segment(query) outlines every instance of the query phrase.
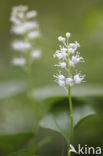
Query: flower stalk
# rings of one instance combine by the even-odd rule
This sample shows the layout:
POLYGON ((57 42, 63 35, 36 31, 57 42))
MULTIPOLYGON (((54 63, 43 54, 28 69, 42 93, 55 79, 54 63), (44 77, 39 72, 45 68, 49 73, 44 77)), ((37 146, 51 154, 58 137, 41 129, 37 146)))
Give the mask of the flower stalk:
POLYGON ((34 46, 35 40, 40 37, 39 26, 35 19, 36 15, 37 17, 37 13, 35 10, 29 11, 29 10, 28 6, 18 5, 20 6, 13 7, 10 20, 12 23, 12 25, 11 32, 17 36, 17 39, 12 42, 12 48, 17 52, 19 56, 18 57, 13 59, 12 62, 13 65, 23 67, 27 75, 28 85, 29 85, 28 89, 29 93, 29 97, 31 101, 31 103, 33 107, 35 115, 35 129, 37 129, 37 123, 39 120, 40 116, 38 108, 38 104, 36 100, 35 100, 33 96, 34 86, 32 72, 32 65, 34 61, 34 60, 38 59, 41 55, 41 51, 39 49, 35 49, 34 46))
MULTIPOLYGON (((71 86, 69 84, 68 89, 68 93, 69 103, 70 117, 70 132, 69 141, 69 145, 72 144, 73 130, 73 116, 72 103, 71 90, 71 86)), ((71 154, 72 153, 68 152, 68 156, 71 156, 71 154)))
MULTIPOLYGON (((77 41, 74 43, 69 43, 69 39, 71 34, 68 31, 66 34, 66 37, 59 36, 58 39, 63 45, 61 45, 59 46, 59 50, 56 50, 55 54, 53 56, 58 59, 59 63, 54 66, 61 68, 59 69, 59 73, 55 75, 54 76, 56 82, 59 86, 64 88, 67 92, 68 96, 69 107, 70 117, 70 129, 68 143, 69 141, 69 147, 71 143, 72 145, 73 129, 73 115, 72 104, 71 89, 74 84, 80 84, 84 79, 85 75, 81 75, 80 72, 73 74, 74 71, 73 68, 75 69, 76 64, 78 64, 80 62, 84 62, 84 61, 83 57, 80 57, 80 53, 76 51, 80 46, 80 45, 77 41)), ((69 156, 72 154, 69 152, 70 146, 68 149, 68 156, 69 156)))

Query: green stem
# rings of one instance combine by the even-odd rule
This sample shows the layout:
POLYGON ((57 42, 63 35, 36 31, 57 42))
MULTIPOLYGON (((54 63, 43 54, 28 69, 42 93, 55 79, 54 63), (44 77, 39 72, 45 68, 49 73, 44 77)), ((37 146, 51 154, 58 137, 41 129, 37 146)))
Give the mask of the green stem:
POLYGON ((33 127, 33 132, 35 132, 35 134, 38 128, 38 123, 40 118, 39 115, 38 104, 34 97, 33 98, 34 87, 32 73, 32 66, 30 58, 30 54, 29 51, 26 51, 26 71, 28 80, 29 88, 29 97, 34 111, 35 115, 35 125, 33 127))
MULTIPOLYGON (((70 148, 70 144, 72 144, 73 128, 73 116, 72 103, 71 90, 71 85, 69 85, 68 88, 68 97, 69 103, 70 117, 70 130, 69 143, 69 150, 70 148)), ((66 48, 67 46, 68 57, 67 61, 68 67, 68 77, 72 76, 71 75, 70 63, 69 62, 70 56, 68 44, 68 39, 67 41, 67 45, 66 48)), ((68 156, 71 156, 71 154, 72 153, 68 152, 68 156)))
MULTIPOLYGON (((71 91, 71 85, 69 85, 68 90, 69 101, 70 115, 70 130, 69 143, 69 147, 70 145, 71 143, 72 145, 72 141, 73 131, 73 115, 72 104, 71 91)), ((68 156, 71 156, 71 153, 68 153, 68 156)))
MULTIPOLYGON (((35 125, 34 125, 32 130, 33 132, 33 134, 37 132, 39 120, 40 120, 40 117, 38 104, 34 97, 33 98, 34 87, 32 73, 32 64, 30 56, 30 51, 28 50, 25 51, 26 65, 26 70, 27 76, 29 87, 29 97, 35 114, 35 125)), ((25 33, 24 36, 24 40, 27 42, 29 42, 27 35, 27 33, 25 33)), ((27 20, 24 18, 23 22, 24 22, 27 20)))

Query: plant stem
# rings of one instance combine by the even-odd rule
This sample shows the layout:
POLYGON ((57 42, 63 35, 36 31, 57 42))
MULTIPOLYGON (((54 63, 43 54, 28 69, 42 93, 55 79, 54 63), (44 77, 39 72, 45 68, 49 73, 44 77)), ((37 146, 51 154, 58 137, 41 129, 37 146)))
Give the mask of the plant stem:
MULTIPOLYGON (((68 100, 69 104, 70 116, 70 130, 69 143, 69 150, 70 148, 70 144, 72 144, 73 128, 73 116, 72 103, 71 90, 71 85, 69 85, 68 88, 68 100)), ((68 44, 68 39, 67 41, 67 46, 66 46, 68 54, 67 65, 68 63, 68 76, 69 78, 71 76, 71 72, 69 71, 71 71, 70 67, 70 63, 69 62, 70 56, 68 44)), ((68 156, 71 156, 71 154, 72 153, 68 152, 68 156)))
POLYGON ((33 96, 34 87, 32 73, 32 66, 30 58, 30 54, 28 50, 26 53, 26 71, 28 80, 29 88, 29 97, 34 111, 35 115, 35 126, 33 126, 33 132, 37 133, 36 132, 38 128, 38 124, 39 120, 40 117, 39 116, 38 104, 34 97, 33 96))
MULTIPOLYGON (((70 130, 69 143, 69 147, 71 143, 72 145, 72 141, 73 131, 73 117, 72 104, 71 91, 71 85, 69 85, 68 88, 68 95, 69 101, 70 115, 70 130)), ((71 153, 69 151, 68 156, 71 156, 71 153)))

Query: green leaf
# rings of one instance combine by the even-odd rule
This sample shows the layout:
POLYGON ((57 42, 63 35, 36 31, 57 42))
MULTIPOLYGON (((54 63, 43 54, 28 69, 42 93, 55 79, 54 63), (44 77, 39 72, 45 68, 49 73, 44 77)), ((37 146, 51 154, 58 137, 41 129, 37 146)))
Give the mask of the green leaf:
POLYGON ((31 131, 35 123, 35 117, 34 110, 31 103, 26 94, 27 93, 24 93, 20 94, 22 93, 19 94, 12 97, 10 97, 4 100, 5 99, 1 100, 0 101, 0 134, 6 134, 10 133, 8 134, 14 133, 29 132, 31 131))
MULTIPOLYGON (((58 132, 62 134, 68 138, 70 130, 70 123, 69 108, 68 99, 66 98, 61 100, 60 100, 53 104, 46 115, 44 117, 41 121, 40 124, 41 127, 49 128, 58 132)), ((85 104, 85 101, 81 101, 81 100, 77 98, 73 98, 73 106, 74 122, 74 127, 82 120, 88 116, 95 114, 95 112, 91 106, 85 104)))
MULTIPOLYGON (((72 89, 72 96, 75 97, 92 97, 99 96, 103 96, 103 87, 98 85, 84 85, 80 86, 74 86, 72 89)), ((51 97, 67 97, 67 93, 66 92, 62 87, 56 86, 46 86, 48 87, 36 88, 36 89, 34 93, 35 98, 37 98, 39 100, 43 100, 47 99, 51 97)))
POLYGON ((25 145, 23 144, 26 144, 32 137, 32 133, 30 132, 26 133, 24 133, 12 134, 4 135, 0 135, 0 153, 2 153, 2 156, 4 156, 8 154, 16 151, 22 147, 25 145))
POLYGON ((86 144, 90 146, 96 146, 94 147, 102 146, 103 148, 103 120, 102 115, 97 115, 93 116, 89 116, 88 118, 86 118, 76 127, 73 139, 73 144, 75 145, 79 144, 83 145, 86 144))
POLYGON ((4 82, 0 84, 0 99, 8 98, 9 97, 21 92, 25 90, 24 89, 26 88, 26 83, 25 82, 21 82, 20 80, 20 82, 14 81, 7 81, 9 82, 4 82))
POLYGON ((23 149, 17 152, 15 152, 9 155, 10 156, 31 156, 35 154, 42 146, 50 142, 51 140, 49 136, 48 138, 46 138, 41 141, 35 145, 32 146, 34 147, 30 147, 26 149, 23 149))

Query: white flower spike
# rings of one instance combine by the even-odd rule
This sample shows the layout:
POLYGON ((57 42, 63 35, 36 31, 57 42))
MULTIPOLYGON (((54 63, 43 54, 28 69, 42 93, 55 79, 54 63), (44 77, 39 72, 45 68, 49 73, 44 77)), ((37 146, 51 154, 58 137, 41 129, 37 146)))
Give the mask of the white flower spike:
POLYGON ((59 62, 55 66, 59 68, 59 73, 58 75, 54 75, 55 81, 59 86, 64 88, 67 92, 68 96, 69 112, 70 116, 70 126, 69 124, 70 130, 69 143, 70 147, 68 149, 70 150, 71 145, 72 141, 73 133, 74 126, 73 128, 74 123, 73 116, 72 100, 71 91, 71 87, 75 84, 81 84, 79 83, 83 82, 85 75, 81 75, 80 72, 75 74, 74 73, 75 66, 80 62, 84 62, 84 61, 83 57, 80 57, 80 55, 77 51, 77 50, 80 46, 80 45, 77 41, 74 43, 69 43, 70 34, 68 31, 65 36, 66 36, 65 38, 61 36, 58 37, 58 40, 64 45, 60 46, 62 45, 59 46, 59 50, 57 50, 53 56, 58 59, 59 62))
POLYGON ((21 58, 14 58, 12 62, 13 65, 23 66, 28 64, 29 62, 30 64, 34 61, 33 60, 37 59, 41 56, 41 52, 39 50, 35 50, 33 46, 34 44, 34 40, 40 37, 41 36, 39 30, 39 26, 37 22, 35 20, 36 15, 37 17, 37 12, 35 10, 29 11, 28 6, 18 5, 20 6, 13 7, 10 20, 12 23, 12 25, 11 32, 20 37, 15 41, 13 41, 11 47, 12 45, 13 50, 17 51, 22 52, 21 54, 21 58))
POLYGON ((80 62, 84 62, 84 60, 77 51, 77 50, 80 46, 80 45, 77 41, 74 43, 69 43, 69 39, 71 35, 68 31, 66 34, 66 38, 65 38, 61 36, 58 37, 58 40, 63 43, 62 47, 61 44, 59 50, 57 50, 53 56, 59 60, 58 64, 55 64, 56 67, 60 68, 60 69, 59 68, 60 73, 62 73, 62 70, 64 74, 58 74, 60 75, 54 76, 56 79, 56 83, 57 81, 58 85, 63 87, 68 88, 68 86, 71 86, 75 84, 79 84, 83 81, 85 76, 84 75, 80 75, 80 73, 78 73, 74 75, 72 73, 72 68, 75 68, 75 65, 79 63, 80 62), (61 71, 60 70, 61 68, 61 71), (67 70, 64 70, 65 69, 67 70))

